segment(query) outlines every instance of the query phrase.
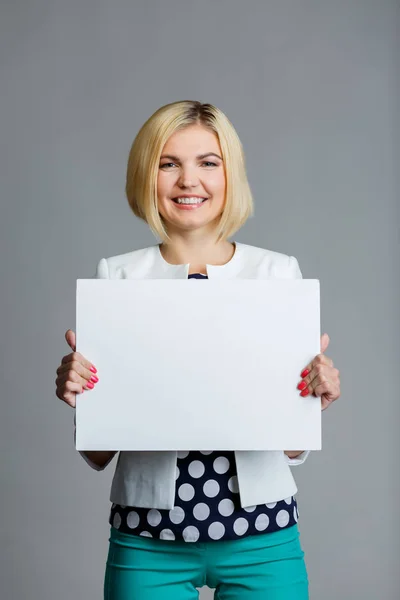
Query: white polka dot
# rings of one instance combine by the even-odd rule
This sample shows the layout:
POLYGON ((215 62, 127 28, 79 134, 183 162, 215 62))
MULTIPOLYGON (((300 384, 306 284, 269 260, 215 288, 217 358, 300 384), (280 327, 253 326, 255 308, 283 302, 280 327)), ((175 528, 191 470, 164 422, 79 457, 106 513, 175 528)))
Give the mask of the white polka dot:
POLYGON ((153 537, 152 534, 146 531, 144 531, 140 533, 140 536, 152 538, 153 537))
POLYGON ((130 511, 127 516, 127 523, 128 527, 132 529, 136 528, 139 524, 140 520, 138 513, 134 511, 130 511))
POLYGON ((243 507, 243 509, 247 512, 252 512, 258 507, 255 505, 247 507, 243 507))
POLYGON ((219 513, 223 516, 230 516, 234 511, 234 503, 229 499, 224 499, 219 502, 218 507, 219 513))
POLYGON ((119 513, 117 511, 114 515, 113 522, 113 527, 117 529, 119 529, 119 528, 121 524, 121 517, 119 513))
POLYGON ((281 527, 285 527, 288 523, 290 518, 289 513, 285 510, 281 510, 277 513, 276 517, 276 521, 278 526, 281 527))
POLYGON ((196 460, 191 462, 188 468, 188 471, 191 477, 195 478, 199 478, 204 474, 205 470, 204 464, 200 461, 196 460))
POLYGON ((215 459, 213 465, 214 470, 219 474, 222 474, 227 472, 230 466, 229 460, 225 457, 221 456, 215 459))
POLYGON ((214 497, 219 493, 220 487, 217 481, 216 481, 212 479, 205 482, 205 483, 203 487, 204 494, 208 497, 212 498, 213 497, 214 497))
POLYGON ((197 504, 196 504, 193 510, 193 514, 196 519, 200 521, 205 521, 203 520, 207 519, 210 514, 210 509, 208 505, 204 503, 199 503, 197 504))
POLYGON ((212 453, 214 451, 199 451, 204 455, 208 455, 212 453))
POLYGON ((263 531, 268 528, 269 522, 269 516, 263 513, 259 515, 258 515, 255 522, 255 526, 258 531, 263 531))
POLYGON ((184 501, 190 501, 194 496, 195 492, 194 488, 191 484, 187 483, 184 483, 179 487, 178 492, 179 497, 184 501))
POLYGON ((183 459, 187 457, 189 453, 189 451, 179 451, 177 452, 177 456, 179 459, 183 459))
POLYGON ((270 509, 272 509, 276 506, 277 502, 272 502, 270 503, 266 503, 266 507, 270 509))
POLYGON ((225 528, 223 524, 219 522, 214 522, 209 526, 208 530, 208 534, 211 539, 217 540, 221 538, 224 534, 225 532, 225 528))
POLYGON ((200 534, 198 529, 193 526, 189 526, 184 529, 182 533, 183 539, 187 542, 196 542, 198 539, 200 534))
POLYGON ((177 524, 181 523, 185 517, 185 513, 183 509, 181 507, 177 506, 175 507, 169 511, 169 517, 172 523, 177 524))
POLYGON ((289 498, 285 498, 284 500, 286 504, 291 505, 292 501, 292 497, 287 497, 289 498))
POLYGON ((237 475, 235 475, 231 477, 228 482, 228 486, 229 490, 233 493, 239 493, 238 482, 237 475))
POLYGON ((180 470, 178 466, 176 468, 175 480, 177 480, 178 479, 180 474, 180 470))
POLYGON ((296 522, 298 521, 298 517, 297 513, 296 506, 294 506, 293 511, 293 516, 296 522))
POLYGON ((160 533, 160 539, 163 540, 175 540, 175 536, 171 529, 163 529, 160 533))
POLYGON ((162 517, 160 513, 157 509, 150 509, 147 515, 147 519, 148 523, 152 526, 157 526, 161 521, 162 517))
POLYGON ((245 518, 241 517, 237 519, 236 519, 233 525, 234 532, 238 535, 243 535, 247 530, 249 526, 248 522, 245 518))

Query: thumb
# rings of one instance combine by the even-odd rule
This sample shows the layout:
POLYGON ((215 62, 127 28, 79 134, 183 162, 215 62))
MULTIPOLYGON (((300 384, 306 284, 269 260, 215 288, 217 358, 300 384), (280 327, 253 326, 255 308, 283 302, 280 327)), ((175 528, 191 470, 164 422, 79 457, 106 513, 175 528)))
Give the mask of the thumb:
POLYGON ((329 344, 330 340, 329 335, 326 333, 324 333, 321 337, 321 353, 324 353, 326 350, 329 344))
POLYGON ((76 337, 75 332, 70 329, 69 328, 65 334, 65 338, 68 344, 75 353, 76 350, 76 337))

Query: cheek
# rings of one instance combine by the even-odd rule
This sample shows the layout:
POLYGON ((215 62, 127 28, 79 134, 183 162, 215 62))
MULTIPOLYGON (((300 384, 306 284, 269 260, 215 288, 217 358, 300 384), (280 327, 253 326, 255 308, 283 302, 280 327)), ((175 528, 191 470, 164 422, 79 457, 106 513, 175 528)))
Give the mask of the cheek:
POLYGON ((225 179, 224 175, 215 175, 208 180, 207 184, 209 188, 210 192, 218 193, 219 194, 223 194, 225 191, 225 179))
POLYGON ((163 197, 163 196, 167 195, 168 189, 168 181, 164 176, 163 178, 162 173, 158 175, 157 184, 157 193, 159 198, 163 197))

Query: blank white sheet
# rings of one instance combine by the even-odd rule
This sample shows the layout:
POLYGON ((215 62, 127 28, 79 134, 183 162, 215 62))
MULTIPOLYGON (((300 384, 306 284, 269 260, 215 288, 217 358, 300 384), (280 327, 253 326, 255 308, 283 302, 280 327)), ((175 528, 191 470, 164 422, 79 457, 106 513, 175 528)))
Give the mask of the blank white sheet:
POLYGON ((188 280, 184 279, 108 280, 77 279, 76 318, 77 350, 97 367, 99 380, 94 389, 77 396, 76 411, 76 450, 321 450, 321 418, 320 397, 301 397, 297 388, 302 370, 320 351, 320 287, 317 279, 276 279, 188 280))

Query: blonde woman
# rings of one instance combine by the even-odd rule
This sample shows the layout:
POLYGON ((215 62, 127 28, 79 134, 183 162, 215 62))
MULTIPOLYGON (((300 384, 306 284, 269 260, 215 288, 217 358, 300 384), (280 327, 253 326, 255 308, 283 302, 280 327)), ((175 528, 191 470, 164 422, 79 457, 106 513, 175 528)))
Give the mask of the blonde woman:
MULTIPOLYGON (((297 525, 298 514, 295 496, 297 489, 290 467, 305 462, 309 452, 303 449, 296 451, 120 452, 111 488, 110 535, 103 596, 107 600, 191 600, 199 597, 197 589, 205 585, 215 589, 215 598, 222 600, 305 600, 308 596, 308 578, 297 525)), ((200 279, 261 278, 302 278, 296 257, 229 240, 253 213, 253 201, 246 175, 242 145, 234 128, 223 112, 214 106, 194 101, 180 101, 161 107, 144 124, 134 140, 128 161, 126 187, 127 199, 134 214, 145 221, 162 243, 98 261, 96 278, 181 278, 198 280, 188 285, 201 285, 200 279)), ((94 388, 101 376, 89 359, 76 352, 74 331, 67 330, 66 339, 73 352, 63 357, 57 372, 57 396, 74 408, 76 395, 94 388)), ((340 396, 339 372, 324 352, 330 340, 325 333, 321 339, 321 353, 299 373, 298 393, 302 396, 313 395, 321 398, 321 410, 326 408, 340 396)), ((94 470, 104 470, 116 452, 91 451, 79 453, 94 470)))

